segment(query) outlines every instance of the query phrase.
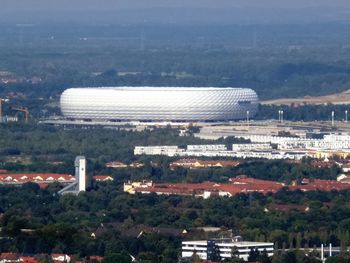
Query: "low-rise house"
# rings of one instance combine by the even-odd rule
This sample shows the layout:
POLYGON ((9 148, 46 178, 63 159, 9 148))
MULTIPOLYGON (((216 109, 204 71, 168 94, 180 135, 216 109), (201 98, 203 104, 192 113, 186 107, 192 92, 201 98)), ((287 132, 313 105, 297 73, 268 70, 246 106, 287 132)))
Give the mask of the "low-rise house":
POLYGON ((21 184, 29 182, 34 182, 39 184, 43 184, 55 182, 68 183, 73 182, 75 181, 75 177, 71 175, 65 174, 39 173, 41 174, 33 173, 27 173, 23 174, 0 174, 0 184, 21 184))
POLYGON ((216 168, 229 167, 235 167, 239 165, 240 163, 236 161, 224 160, 209 160, 189 159, 182 159, 175 161, 170 164, 170 168, 173 169, 180 167, 191 169, 205 168, 218 167, 216 168))
POLYGON ((325 180, 315 179, 311 180, 307 179, 302 181, 301 185, 295 184, 290 186, 286 186, 282 183, 273 181, 262 180, 241 176, 235 178, 231 178, 229 183, 224 183, 204 182, 195 184, 171 183, 153 183, 152 181, 132 182, 131 181, 124 183, 124 191, 131 194, 140 193, 146 194, 153 193, 160 195, 178 195, 208 198, 212 196, 226 196, 231 197, 240 193, 245 193, 258 192, 263 194, 274 193, 280 190, 284 187, 288 187, 289 190, 314 191, 318 190, 325 191, 330 191, 334 190, 339 191, 347 189, 350 189, 350 184, 345 183, 334 180, 325 180))
POLYGON ((69 255, 65 254, 51 254, 51 257, 54 262, 62 262, 67 263, 71 262, 71 257, 69 255))
POLYGON ((337 177, 337 181, 341 182, 342 183, 346 183, 350 184, 350 175, 344 174, 342 174, 337 177))
POLYGON ((318 191, 316 190, 323 191, 330 191, 334 190, 338 191, 345 190, 350 188, 350 184, 344 183, 340 181, 334 180, 327 180, 315 179, 311 180, 310 179, 306 180, 302 180, 302 184, 300 185, 295 185, 289 186, 289 190, 293 190, 310 191, 318 191))
POLYGON ((0 256, 0 263, 14 263, 18 262, 23 263, 36 263, 43 262, 47 260, 54 263, 68 263, 73 261, 76 262, 97 262, 102 263, 103 261, 103 257, 99 256, 91 256, 82 259, 74 258, 72 256, 65 254, 53 254, 49 255, 45 254, 27 255, 24 255, 15 253, 1 253, 0 256))
POLYGON ((139 168, 144 166, 144 163, 136 162, 134 162, 130 164, 129 167, 134 168, 139 168))
POLYGON ((19 262, 20 262, 20 256, 15 253, 1 253, 0 256, 0 263, 19 262))
POLYGON ((144 164, 139 162, 135 162, 128 164, 130 165, 117 161, 112 161, 114 162, 110 162, 106 163, 106 167, 119 169, 120 168, 129 168, 127 167, 134 168, 139 168, 144 166, 144 164))
POLYGON ((106 167, 113 168, 127 168, 128 166, 127 164, 117 161, 112 161, 114 162, 110 162, 106 163, 106 167))
POLYGON ((113 181, 114 179, 114 178, 110 176, 101 175, 97 175, 93 177, 94 180, 95 178, 95 180, 100 182, 103 181, 113 181))
POLYGON ((144 181, 128 181, 124 183, 124 187, 123 188, 124 192, 127 192, 131 194, 135 194, 135 189, 142 188, 146 188, 154 186, 152 181, 142 180, 144 181))
POLYGON ((334 165, 340 166, 340 163, 338 163, 334 161, 329 160, 327 161, 313 160, 311 163, 312 166, 316 168, 330 168, 334 165))
POLYGON ((146 194, 149 193, 155 193, 159 195, 180 195, 207 198, 214 196, 228 196, 230 197, 240 193, 259 192, 265 194, 272 192, 276 192, 282 188, 285 184, 271 181, 259 180, 251 178, 232 178, 229 183, 224 184, 211 182, 206 182, 195 184, 167 183, 161 183, 155 184, 151 181, 135 182, 130 182, 124 183, 124 191, 133 194, 137 192, 146 194))
POLYGON ((95 262, 102 263, 104 258, 101 256, 89 256, 87 259, 87 260, 95 262))
POLYGON ((348 164, 344 164, 342 167, 343 172, 346 173, 350 172, 350 163, 346 163, 348 164))

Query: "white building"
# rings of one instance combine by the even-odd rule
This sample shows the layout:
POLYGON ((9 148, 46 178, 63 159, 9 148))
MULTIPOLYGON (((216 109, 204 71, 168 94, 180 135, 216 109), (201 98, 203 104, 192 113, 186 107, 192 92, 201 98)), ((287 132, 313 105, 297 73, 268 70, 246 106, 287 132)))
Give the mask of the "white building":
POLYGON ((178 148, 178 146, 136 146, 134 149, 134 155, 156 155, 175 156, 181 156, 181 154, 186 150, 178 148))
POLYGON ((226 151, 227 149, 227 147, 223 144, 210 144, 208 145, 188 145, 187 147, 187 151, 201 151, 199 152, 208 151, 226 151))
POLYGON ((205 260, 209 260, 213 259, 214 254, 220 253, 219 254, 222 260, 224 259, 231 258, 233 254, 242 259, 247 261, 250 254, 252 250, 257 250, 261 253, 266 252, 268 256, 273 256, 274 245, 273 243, 261 242, 255 242, 241 241, 240 237, 232 239, 219 239, 196 241, 182 241, 182 258, 189 258, 194 254, 198 255, 201 259, 205 260))
POLYGON ((350 135, 343 133, 339 134, 330 134, 324 135, 323 139, 311 139, 303 137, 286 137, 266 135, 241 135, 235 137, 239 137, 250 140, 254 146, 259 147, 258 144, 276 144, 278 149, 286 150, 289 149, 314 149, 318 150, 322 149, 337 150, 343 150, 350 149, 350 135))
POLYGON ((135 194, 136 193, 135 190, 137 188, 148 188, 153 186, 153 182, 151 181, 144 180, 142 181, 137 181, 133 182, 133 181, 124 182, 124 184, 123 188, 124 192, 127 192, 131 194, 135 194))
POLYGON ((272 149, 272 145, 269 143, 246 143, 244 144, 232 144, 232 151, 240 151, 263 150, 270 150, 272 149))

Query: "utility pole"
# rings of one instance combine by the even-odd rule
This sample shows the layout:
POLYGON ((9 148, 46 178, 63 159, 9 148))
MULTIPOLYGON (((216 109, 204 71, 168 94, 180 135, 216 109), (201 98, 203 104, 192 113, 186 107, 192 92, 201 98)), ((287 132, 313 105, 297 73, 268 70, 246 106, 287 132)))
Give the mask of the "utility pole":
POLYGON ((247 126, 249 129, 249 113, 251 112, 247 111, 246 114, 247 112, 247 126))
POLYGON ((345 110, 345 123, 349 122, 348 121, 348 112, 349 111, 345 110))
POLYGON ((281 111, 281 123, 283 123, 283 115, 284 111, 282 109, 281 111))
POLYGON ((278 110, 278 114, 279 118, 278 116, 278 122, 281 122, 281 110, 278 110))

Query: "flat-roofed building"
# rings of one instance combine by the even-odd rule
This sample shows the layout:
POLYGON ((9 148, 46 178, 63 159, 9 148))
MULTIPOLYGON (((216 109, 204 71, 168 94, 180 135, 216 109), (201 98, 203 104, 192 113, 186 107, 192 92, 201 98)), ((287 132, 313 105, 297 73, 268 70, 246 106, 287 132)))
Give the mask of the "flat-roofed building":
POLYGON ((178 148, 178 146, 135 146, 134 151, 134 155, 157 155, 174 156, 178 156, 182 154, 186 150, 178 148))
POLYGON ((215 259, 219 256, 222 260, 231 258, 235 256, 244 260, 247 261, 251 251, 257 251, 260 253, 265 253, 269 256, 273 255, 274 244, 266 242, 256 242, 242 241, 241 237, 234 237, 236 238, 215 239, 209 240, 187 241, 182 241, 182 258, 190 258, 195 254, 203 260, 211 260, 215 259))

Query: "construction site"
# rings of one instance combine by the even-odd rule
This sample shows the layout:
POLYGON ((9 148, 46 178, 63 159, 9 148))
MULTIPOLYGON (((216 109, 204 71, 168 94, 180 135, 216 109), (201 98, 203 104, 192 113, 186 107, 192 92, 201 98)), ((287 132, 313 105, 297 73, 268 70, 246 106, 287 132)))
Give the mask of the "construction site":
POLYGON ((0 123, 17 122, 21 120, 22 120, 27 123, 29 121, 30 113, 27 107, 20 106, 16 105, 12 105, 12 101, 10 97, 8 97, 4 98, 0 97, 0 123))

